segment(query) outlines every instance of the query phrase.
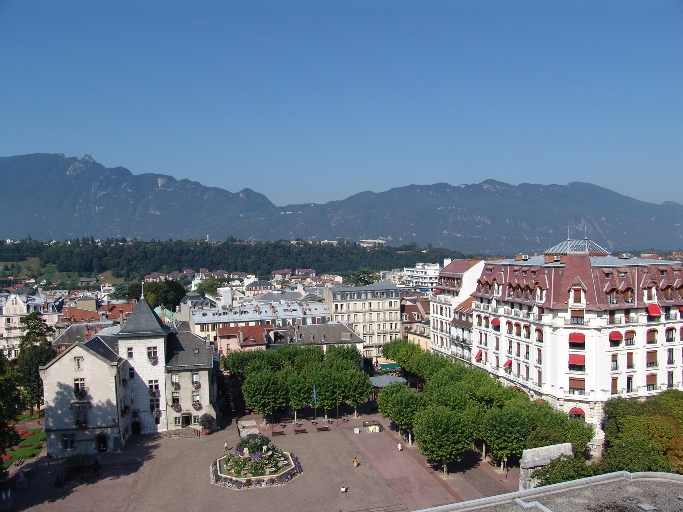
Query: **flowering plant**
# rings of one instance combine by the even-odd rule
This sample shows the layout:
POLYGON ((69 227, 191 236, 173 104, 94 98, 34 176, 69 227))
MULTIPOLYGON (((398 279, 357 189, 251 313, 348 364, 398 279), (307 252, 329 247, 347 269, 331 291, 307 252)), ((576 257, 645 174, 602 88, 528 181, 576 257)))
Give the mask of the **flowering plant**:
POLYGON ((172 408, 176 413, 180 413, 182 410, 182 406, 178 403, 174 403, 176 404, 173 404, 172 408))
POLYGON ((193 384, 195 389, 200 389, 201 387, 201 385, 200 381, 194 381, 193 384))
POLYGON ((158 362, 158 356, 153 356, 149 358, 149 360, 152 365, 156 365, 158 362))
POLYGON ((197 401, 193 403, 193 408, 198 411, 202 409, 202 405, 201 402, 197 401))

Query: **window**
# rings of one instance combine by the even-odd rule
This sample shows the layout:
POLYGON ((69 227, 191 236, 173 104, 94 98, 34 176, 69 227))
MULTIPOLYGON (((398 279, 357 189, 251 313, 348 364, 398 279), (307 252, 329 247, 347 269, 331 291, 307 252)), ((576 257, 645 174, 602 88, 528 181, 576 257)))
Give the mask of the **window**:
POLYGON ((192 373, 192 382, 198 382, 199 380, 199 374, 197 373, 192 373))
POLYGON ((574 289, 573 292, 573 303, 580 303, 582 302, 581 297, 582 297, 581 290, 579 289, 574 289))
POLYGON ((199 393, 197 392, 193 392, 192 395, 192 403, 199 402, 199 393))
POLYGON ((669 371, 667 375, 667 388, 670 389, 674 387, 674 375, 672 371, 669 371))
POLYGON ((193 424, 199 424, 199 420, 200 416, 198 415, 194 415, 192 418, 193 424))
POLYGON ((655 391, 657 388, 657 376, 656 374, 646 375, 646 385, 647 391, 655 391))
POLYGON ((87 407, 84 405, 79 405, 75 407, 76 420, 76 424, 81 427, 87 426, 87 407))
POLYGON ((134 351, 133 347, 128 347, 127 350, 127 358, 129 359, 133 359, 134 355, 134 351))
POLYGON ((179 375, 177 372, 173 372, 171 375, 171 382, 174 383, 178 383, 179 381, 179 375))
POLYGON ((75 357, 74 359, 77 371, 82 369, 83 360, 83 357, 75 357))
POLYGON ((174 425, 176 426, 180 426, 181 424, 181 416, 175 416, 174 419, 174 425))
POLYGON ((669 348, 667 352, 667 365, 671 365, 675 364, 674 361, 674 350, 673 348, 669 348))
POLYGON ((130 380, 134 379, 135 375, 135 371, 133 367, 129 367, 128 372, 129 380, 130 380))
POLYGON ((155 358, 157 358, 157 347, 155 346, 153 347, 147 347, 147 354, 149 359, 151 360, 155 358))
POLYGON ((618 378, 612 378, 611 381, 611 394, 613 395, 618 394, 618 378))
POLYGON ((631 393, 634 391, 633 386, 633 376, 627 376, 626 383, 627 381, 626 387, 626 391, 627 393, 631 393))
POLYGON ((148 380, 148 385, 151 397, 152 396, 159 396, 160 393, 159 388, 159 384, 158 380, 148 380))
POLYGON ((158 398, 151 398, 150 401, 150 411, 159 410, 160 408, 160 399, 158 398))
POLYGON ((77 391, 83 389, 85 389, 85 379, 83 378, 77 378, 79 379, 74 379, 74 390, 77 391))
POLYGON ((584 324, 584 311, 582 310, 573 310, 571 311, 570 322, 571 324, 582 325, 584 324))
POLYGON ((62 449, 65 450, 74 450, 75 448, 75 435, 73 434, 62 434, 62 449))
POLYGON ((647 332, 647 344, 653 344, 657 343, 657 330, 653 329, 647 332))
POLYGON ((585 379, 569 378, 569 394, 585 395, 585 379))

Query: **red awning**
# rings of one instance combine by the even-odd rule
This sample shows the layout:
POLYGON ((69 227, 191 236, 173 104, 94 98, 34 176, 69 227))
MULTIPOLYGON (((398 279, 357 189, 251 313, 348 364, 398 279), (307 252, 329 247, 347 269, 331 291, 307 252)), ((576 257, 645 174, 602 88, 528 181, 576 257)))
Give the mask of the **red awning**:
POLYGON ((435 288, 433 292, 434 294, 438 294, 443 292, 444 290, 440 288, 435 288))
POLYGON ((679 312, 682 313, 683 313, 683 306, 679 306, 679 312))
POLYGON ((651 304, 647 306, 647 311, 648 315, 653 316, 661 316, 661 312, 660 307, 656 304, 651 304))
POLYGON ((585 412, 580 408, 576 408, 576 407, 569 410, 568 415, 581 415, 579 416, 585 417, 585 412))
POLYGON ((623 338, 623 336, 621 332, 616 331, 612 331, 609 335, 609 340, 612 341, 621 341, 623 338))
POLYGON ((585 365, 585 355, 581 354, 570 354, 569 357, 569 364, 572 365, 585 365))
POLYGON ((504 363, 503 367, 506 368, 511 366, 512 365, 512 361, 513 360, 509 359, 504 363))
POLYGON ((583 333, 575 332, 574 332, 569 334, 569 341, 572 342, 585 342, 585 336, 583 333))
POLYGON ((500 326, 500 320, 501 319, 495 318, 491 321, 491 325, 494 326, 500 326))
POLYGON ((482 357, 482 350, 479 350, 476 355, 475 358, 476 359, 481 359, 482 357))

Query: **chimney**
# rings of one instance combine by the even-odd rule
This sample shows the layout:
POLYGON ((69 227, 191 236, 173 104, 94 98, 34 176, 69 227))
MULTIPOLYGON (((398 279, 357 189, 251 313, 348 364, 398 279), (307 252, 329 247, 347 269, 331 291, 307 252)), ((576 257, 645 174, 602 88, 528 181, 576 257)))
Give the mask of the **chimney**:
POLYGON ((121 308, 119 308, 119 327, 122 328, 124 324, 124 316, 123 309, 121 308))

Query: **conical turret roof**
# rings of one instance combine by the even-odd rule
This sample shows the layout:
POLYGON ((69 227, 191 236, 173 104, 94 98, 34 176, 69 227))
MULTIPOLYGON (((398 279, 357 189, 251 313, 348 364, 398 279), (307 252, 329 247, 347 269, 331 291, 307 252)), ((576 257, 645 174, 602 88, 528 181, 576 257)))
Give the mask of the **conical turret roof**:
POLYGON ((144 298, 139 301, 137 305, 133 310, 129 318, 119 332, 119 334, 165 334, 170 330, 163 323, 159 317, 152 309, 144 298))

